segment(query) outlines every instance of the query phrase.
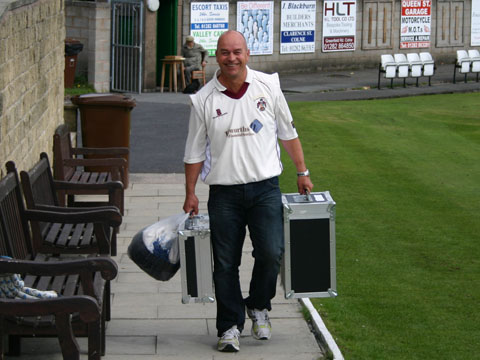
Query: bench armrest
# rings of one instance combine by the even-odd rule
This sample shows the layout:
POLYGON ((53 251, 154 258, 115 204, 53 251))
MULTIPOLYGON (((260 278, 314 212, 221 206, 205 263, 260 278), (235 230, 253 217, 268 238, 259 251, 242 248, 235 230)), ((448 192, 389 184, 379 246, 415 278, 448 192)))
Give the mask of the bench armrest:
POLYGON ((72 153, 75 155, 111 155, 118 156, 125 155, 129 154, 129 148, 125 147, 119 147, 97 148, 88 148, 82 147, 80 148, 72 148, 72 153))
POLYGON ((117 227, 121 225, 122 221, 122 216, 119 210, 112 207, 108 209, 105 209, 73 212, 71 213, 31 209, 25 210, 26 219, 30 221, 36 221, 58 223, 76 224, 83 223, 93 223, 106 225, 112 227, 117 227))
POLYGON ((119 209, 115 206, 112 206, 106 205, 90 207, 68 207, 49 205, 44 205, 40 204, 35 206, 35 210, 51 211, 56 212, 71 213, 86 212, 100 210, 113 210, 117 211, 119 209))
POLYGON ((78 312, 83 322, 92 322, 100 319, 100 310, 98 302, 93 297, 84 295, 80 295, 78 296, 68 296, 49 299, 28 300, 26 299, 6 299, 0 298, 0 314, 8 316, 34 316, 53 315, 70 314, 78 312))
POLYGON ((72 275, 86 273, 92 274, 99 271, 105 280, 112 280, 117 276, 118 270, 118 266, 111 258, 104 256, 97 257, 93 257, 78 259, 62 259, 61 256, 59 261, 49 261, 27 260, 12 259, 0 258, 0 273, 17 273, 21 274, 25 273, 43 276, 72 275))
POLYGON ((104 158, 100 159, 63 159, 63 165, 68 166, 104 166, 115 167, 119 168, 127 166, 127 161, 123 158, 104 158))

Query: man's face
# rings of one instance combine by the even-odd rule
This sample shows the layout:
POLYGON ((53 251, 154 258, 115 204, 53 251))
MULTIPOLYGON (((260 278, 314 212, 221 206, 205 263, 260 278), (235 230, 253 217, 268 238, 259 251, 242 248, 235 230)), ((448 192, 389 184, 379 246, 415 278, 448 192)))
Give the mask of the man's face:
POLYGON ((186 41, 186 44, 188 48, 193 48, 194 44, 194 41, 186 41))
POLYGON ((235 78, 246 74, 246 68, 249 58, 250 52, 247 48, 246 43, 242 35, 235 32, 223 34, 219 40, 216 52, 216 59, 221 71, 222 75, 228 78, 235 78))

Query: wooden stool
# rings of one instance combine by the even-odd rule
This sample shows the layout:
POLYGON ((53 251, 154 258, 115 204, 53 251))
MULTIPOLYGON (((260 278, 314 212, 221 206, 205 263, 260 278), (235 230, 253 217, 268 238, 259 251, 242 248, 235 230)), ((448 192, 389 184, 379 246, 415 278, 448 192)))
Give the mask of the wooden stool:
POLYGON ((202 85, 204 86, 206 82, 205 65, 202 65, 202 70, 196 70, 192 71, 191 80, 192 82, 196 79, 204 81, 202 85))
POLYGON ((170 65, 169 78, 169 91, 172 92, 172 78, 173 80, 173 88, 176 93, 177 91, 177 65, 180 65, 181 78, 182 82, 182 90, 186 86, 185 82, 184 69, 184 62, 185 58, 180 56, 167 56, 161 60, 163 62, 162 67, 161 83, 160 85, 162 94, 163 93, 165 76, 165 69, 167 64, 170 65))

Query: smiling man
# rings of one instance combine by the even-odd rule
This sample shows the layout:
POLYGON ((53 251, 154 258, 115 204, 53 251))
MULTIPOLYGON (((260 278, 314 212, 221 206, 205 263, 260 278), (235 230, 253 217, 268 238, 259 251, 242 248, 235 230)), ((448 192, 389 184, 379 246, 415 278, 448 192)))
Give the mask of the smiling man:
POLYGON ((229 30, 221 35, 217 42, 216 59, 219 67, 213 79, 196 94, 191 96, 192 106, 184 158, 186 182, 185 212, 198 213, 199 201, 195 193, 195 187, 199 176, 210 186, 208 206, 214 262, 214 277, 217 311, 218 350, 232 352, 240 351, 239 336, 244 327, 246 311, 252 322, 251 336, 259 340, 268 340, 271 336, 271 325, 268 314, 271 309, 271 300, 275 295, 277 278, 284 249, 283 228, 283 211, 278 178, 282 171, 278 141, 279 139, 297 168, 297 186, 300 193, 310 192, 313 187, 304 159, 302 147, 295 129, 290 111, 282 92, 277 74, 270 75, 250 69, 247 65, 250 54, 243 35, 237 31, 229 30), (255 260, 248 297, 244 300, 240 286, 239 270, 247 226, 253 246, 253 256, 255 260))

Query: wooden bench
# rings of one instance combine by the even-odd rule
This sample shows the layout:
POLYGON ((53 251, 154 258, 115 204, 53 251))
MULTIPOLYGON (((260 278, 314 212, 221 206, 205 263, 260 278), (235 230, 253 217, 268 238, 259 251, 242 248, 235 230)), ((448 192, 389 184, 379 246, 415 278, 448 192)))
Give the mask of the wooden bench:
MULTIPOLYGON (((28 171, 21 171, 20 175, 26 204, 29 209, 50 210, 65 213, 71 213, 80 211, 95 210, 99 220, 103 219, 110 222, 122 223, 118 208, 114 206, 118 201, 118 197, 123 191, 123 185, 120 181, 95 184, 85 184, 54 180, 47 154, 42 153, 38 162, 28 171), (60 207, 57 193, 61 191, 89 191, 89 189, 108 192, 110 206, 100 206, 87 208, 69 207, 60 207)), ((63 225, 41 222, 32 222, 33 238, 37 248, 49 253, 98 253, 106 255, 110 254, 115 256, 117 251, 117 238, 118 226, 111 228, 106 228, 100 223, 91 222, 87 223, 67 224, 63 225)), ((14 164, 10 162, 8 171, 16 171, 14 164)))
MULTIPOLYGON (((80 184, 102 184, 112 181, 122 181, 124 188, 128 187, 128 161, 123 157, 129 155, 129 149, 124 147, 106 148, 95 148, 73 147, 71 142, 70 133, 66 124, 62 124, 56 129, 53 140, 54 144, 54 175, 55 179, 80 184), (105 158, 79 158, 79 156, 101 156, 105 158), (101 171, 91 171, 90 167, 101 167, 101 171)), ((73 206, 89 206, 109 203, 105 202, 75 202, 75 195, 103 195, 108 194, 108 189, 88 189, 77 188, 60 191, 59 200, 61 205, 65 204, 65 195, 68 196, 68 203, 73 206)), ((123 215, 124 207, 124 194, 122 189, 116 198, 114 205, 118 207, 123 215)))
MULTIPOLYGON (((24 209, 20 185, 16 172, 10 171, 0 182, 0 253, 13 259, 0 258, 0 274, 21 274, 26 286, 40 290, 54 290, 60 295, 58 298, 33 300, 0 298, 0 354, 3 359, 3 336, 9 336, 9 354, 20 355, 21 351, 20 339, 25 336, 46 337, 54 336, 58 337, 64 359, 79 360, 79 348, 75 338, 79 336, 88 337, 88 360, 99 360, 101 355, 105 353, 105 323, 110 304, 109 281, 116 277, 118 269, 114 261, 110 257, 69 255, 58 256, 39 252, 35 247, 30 235, 29 223, 33 221, 50 222, 68 218, 72 215, 46 210, 24 209)), ((89 222, 91 217, 88 212, 80 213, 72 214, 79 221, 89 222)))

